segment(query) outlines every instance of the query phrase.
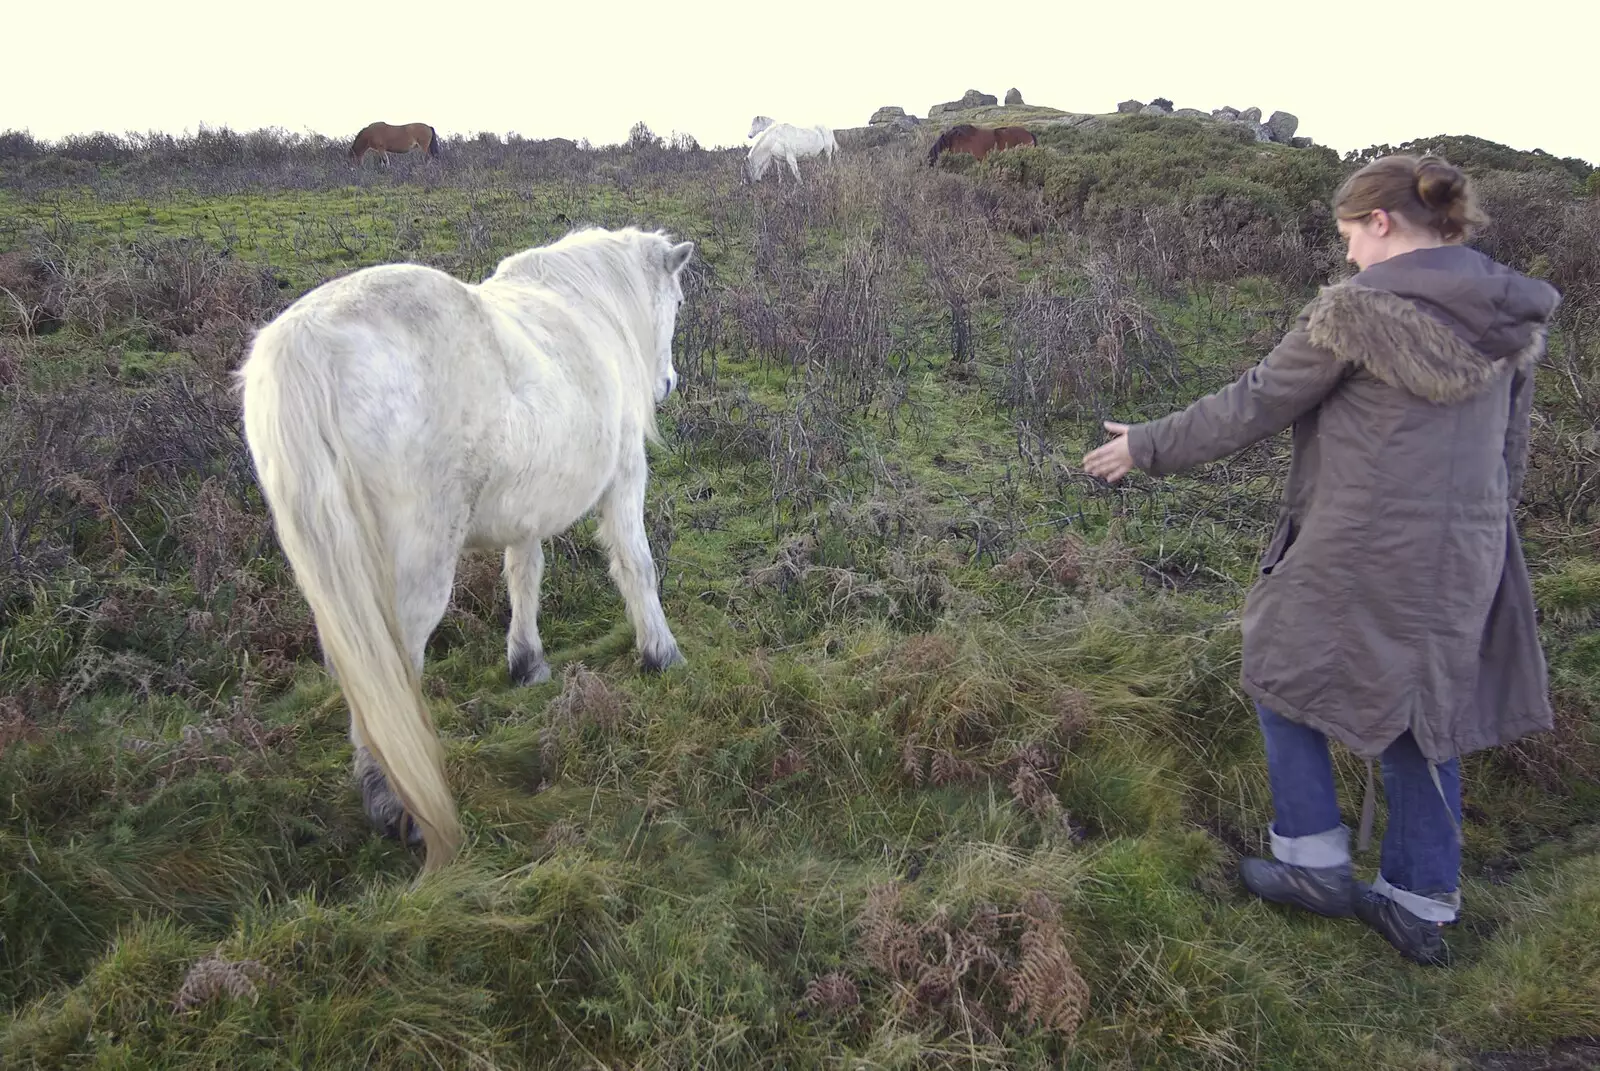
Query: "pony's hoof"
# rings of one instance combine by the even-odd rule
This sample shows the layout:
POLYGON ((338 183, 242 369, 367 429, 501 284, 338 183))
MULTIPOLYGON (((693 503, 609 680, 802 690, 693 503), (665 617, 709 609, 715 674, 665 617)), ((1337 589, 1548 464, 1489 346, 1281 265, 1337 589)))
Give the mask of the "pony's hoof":
POLYGON ((367 750, 363 749, 358 754, 356 765, 361 787, 364 810, 370 822, 384 835, 411 846, 423 844, 422 828, 412 819, 399 798, 390 787, 382 770, 367 750))
POLYGON ((526 649, 518 649, 509 660, 509 673, 511 681, 515 686, 522 687, 545 683, 551 679, 551 669, 543 655, 526 649))
POLYGON ((674 645, 661 652, 646 651, 642 655, 642 665, 645 672, 650 673, 658 673, 677 665, 683 664, 687 661, 675 644, 674 645))

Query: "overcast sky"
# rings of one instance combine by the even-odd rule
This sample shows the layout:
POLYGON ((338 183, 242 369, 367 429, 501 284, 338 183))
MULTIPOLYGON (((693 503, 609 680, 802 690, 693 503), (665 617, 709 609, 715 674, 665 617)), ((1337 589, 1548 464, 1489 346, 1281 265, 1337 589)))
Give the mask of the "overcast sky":
POLYGON ((0 67, 0 126, 53 139, 70 132, 193 131, 203 124, 246 130, 269 126, 347 137, 372 120, 429 122, 442 134, 484 131, 616 142, 640 119, 661 135, 687 131, 705 145, 742 144, 753 114, 840 127, 862 125, 876 107, 892 103, 918 115, 972 87, 999 96, 1015 85, 1027 101, 1075 111, 1111 111, 1120 99, 1166 97, 1180 107, 1283 109, 1300 118, 1299 132, 1340 151, 1442 133, 1468 134, 1600 163, 1600 123, 1596 119, 1598 0, 1530 0, 1492 5, 1359 0, 1194 2, 880 3, 873 0, 806 0, 802 3, 572 0, 463 1, 271 0, 261 3, 184 0, 18 1, 0 21, 7 46, 0 67))

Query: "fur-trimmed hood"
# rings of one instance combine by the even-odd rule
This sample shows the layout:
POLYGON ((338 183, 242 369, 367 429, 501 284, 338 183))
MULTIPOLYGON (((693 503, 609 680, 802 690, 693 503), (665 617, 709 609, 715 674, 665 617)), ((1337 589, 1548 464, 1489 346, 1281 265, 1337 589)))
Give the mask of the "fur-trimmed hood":
POLYGON ((1339 358, 1361 366, 1381 380, 1437 403, 1448 404, 1464 400, 1504 374, 1506 363, 1532 363, 1543 353, 1549 320, 1561 298, 1554 287, 1508 268, 1468 247, 1456 245, 1412 251, 1379 263, 1342 283, 1325 287, 1309 305, 1309 341, 1339 358))

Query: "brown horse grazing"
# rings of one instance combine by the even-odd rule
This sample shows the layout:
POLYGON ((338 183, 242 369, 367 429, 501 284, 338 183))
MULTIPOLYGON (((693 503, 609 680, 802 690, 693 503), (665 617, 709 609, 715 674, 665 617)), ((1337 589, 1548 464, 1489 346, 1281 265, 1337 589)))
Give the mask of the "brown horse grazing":
POLYGON ((381 121, 370 124, 358 133, 349 154, 352 163, 359 167, 368 152, 377 151, 383 153, 383 160, 386 165, 390 153, 407 153, 415 148, 422 148, 428 157, 438 157, 437 135, 432 126, 421 122, 402 125, 394 125, 381 121))
POLYGON ((942 152, 965 152, 981 160, 991 151, 998 151, 1021 145, 1036 145, 1037 141, 1034 135, 1023 126, 1005 126, 994 128, 985 128, 963 123, 954 126, 943 132, 931 147, 928 157, 928 166, 933 166, 942 152))

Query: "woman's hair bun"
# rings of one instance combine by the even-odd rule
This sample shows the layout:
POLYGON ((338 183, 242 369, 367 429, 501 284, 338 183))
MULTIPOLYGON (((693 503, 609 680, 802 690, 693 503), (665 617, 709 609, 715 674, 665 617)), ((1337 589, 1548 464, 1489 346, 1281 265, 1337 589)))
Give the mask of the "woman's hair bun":
POLYGON ((1423 205, 1432 210, 1446 210, 1455 202, 1463 198, 1467 192, 1467 177, 1461 170, 1438 157, 1429 155, 1418 161, 1415 172, 1416 194, 1423 205))

